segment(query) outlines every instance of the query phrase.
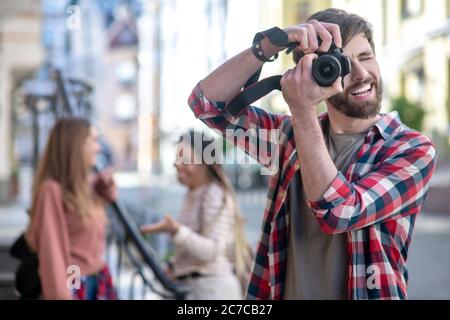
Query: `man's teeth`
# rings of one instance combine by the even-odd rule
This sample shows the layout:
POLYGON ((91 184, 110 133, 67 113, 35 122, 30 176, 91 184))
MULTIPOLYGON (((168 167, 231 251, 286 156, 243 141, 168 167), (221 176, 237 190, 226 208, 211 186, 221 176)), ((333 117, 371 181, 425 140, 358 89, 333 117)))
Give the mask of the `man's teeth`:
POLYGON ((358 88, 350 93, 353 95, 359 95, 365 93, 371 89, 371 85, 369 84, 366 85, 362 87, 358 88))

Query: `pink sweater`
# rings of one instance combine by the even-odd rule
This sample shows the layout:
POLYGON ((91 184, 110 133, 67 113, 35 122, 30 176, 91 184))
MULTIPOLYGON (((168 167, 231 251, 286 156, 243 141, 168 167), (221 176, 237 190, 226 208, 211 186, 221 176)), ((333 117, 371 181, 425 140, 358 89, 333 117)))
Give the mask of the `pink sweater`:
POLYGON ((60 186, 55 180, 46 180, 43 184, 39 193, 32 223, 27 232, 27 238, 30 244, 37 252, 39 259, 39 273, 41 281, 43 295, 44 299, 72 299, 71 291, 66 284, 71 273, 66 273, 68 267, 74 265, 79 267, 82 275, 88 275, 100 271, 105 264, 103 258, 105 243, 106 215, 102 203, 94 207, 91 217, 83 221, 78 213, 67 209, 63 204, 63 194, 60 186))

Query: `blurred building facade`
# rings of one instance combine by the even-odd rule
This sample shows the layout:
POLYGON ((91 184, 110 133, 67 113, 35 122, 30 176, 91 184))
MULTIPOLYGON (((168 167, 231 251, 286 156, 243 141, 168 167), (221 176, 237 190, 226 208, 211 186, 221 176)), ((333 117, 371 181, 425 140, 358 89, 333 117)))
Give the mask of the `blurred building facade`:
POLYGON ((14 153, 13 136, 13 118, 14 92, 17 88, 17 85, 31 73, 41 64, 43 57, 43 51, 41 45, 41 32, 42 24, 40 6, 40 1, 28 0, 6 0, 0 2, 0 147, 0 204, 9 201, 16 191, 17 186, 17 165, 14 153))
MULTIPOLYGON (((283 25, 292 25, 305 20, 310 14, 328 7, 342 8, 349 12, 356 13, 367 19, 372 25, 374 33, 376 52, 380 64, 385 90, 383 108, 385 112, 390 110, 390 100, 396 97, 402 96, 422 106, 426 112, 424 124, 424 131, 430 135, 434 132, 446 137, 450 136, 450 0, 375 0, 371 1, 351 0, 323 0, 319 1, 299 0, 284 0, 284 6, 283 25)), ((285 66, 289 66, 292 62, 285 58, 285 66)))
MULTIPOLYGON (((195 119, 187 104, 187 98, 197 82, 226 60, 249 47, 255 32, 275 26, 288 26, 304 21, 310 14, 328 7, 342 8, 367 18, 373 25, 377 55, 380 62, 385 89, 383 111, 389 111, 391 98, 403 96, 420 104, 426 112, 424 131, 429 134, 434 132, 448 140, 450 123, 450 0, 313 0, 199 0, 190 2, 179 0, 66 0, 56 1, 13 0, 0 2, 0 146, 0 200, 7 200, 14 191, 14 183, 21 158, 17 153, 29 150, 26 139, 17 141, 14 137, 13 116, 19 101, 14 101, 22 81, 35 71, 42 73, 50 66, 62 70, 65 76, 84 80, 93 87, 91 101, 94 112, 92 116, 113 153, 116 166, 119 170, 134 171, 142 184, 146 184, 156 175, 165 175, 173 173, 174 142, 180 131, 193 127, 205 131, 205 126, 195 119)), ((282 55, 276 62, 265 64, 262 77, 282 73, 293 65, 291 56, 282 55)), ((274 93, 257 103, 275 112, 289 112, 280 93, 274 93)))

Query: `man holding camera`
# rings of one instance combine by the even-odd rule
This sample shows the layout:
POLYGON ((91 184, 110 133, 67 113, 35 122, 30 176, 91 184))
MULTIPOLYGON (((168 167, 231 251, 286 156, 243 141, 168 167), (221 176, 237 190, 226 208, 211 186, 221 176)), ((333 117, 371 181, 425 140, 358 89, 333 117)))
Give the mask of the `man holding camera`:
MULTIPOLYGON (((296 43, 294 54, 296 66, 282 75, 281 84, 283 96, 293 116, 270 114, 256 107, 247 107, 237 117, 228 113, 225 107, 240 91, 249 78, 266 62, 287 46, 281 46, 272 29, 257 35, 251 48, 230 59, 199 83, 190 96, 189 103, 195 115, 210 127, 228 136, 231 129, 257 129, 278 130, 279 152, 279 169, 271 178, 260 241, 247 295, 251 299, 405 299, 407 295, 407 254, 416 217, 422 207, 436 160, 436 153, 432 142, 422 134, 406 127, 396 113, 380 114, 382 95, 382 83, 370 26, 367 21, 356 15, 335 9, 327 9, 313 15, 304 23, 282 30, 290 43, 296 43), (319 54, 329 51, 333 44, 343 50, 344 62, 348 60, 351 66, 348 75, 344 72, 329 86, 319 85, 311 69, 319 54), (316 106, 324 100, 328 111, 317 117, 316 106)), ((328 68, 323 68, 323 76, 329 72, 328 68)), ((242 146, 249 153, 248 143, 242 146)))

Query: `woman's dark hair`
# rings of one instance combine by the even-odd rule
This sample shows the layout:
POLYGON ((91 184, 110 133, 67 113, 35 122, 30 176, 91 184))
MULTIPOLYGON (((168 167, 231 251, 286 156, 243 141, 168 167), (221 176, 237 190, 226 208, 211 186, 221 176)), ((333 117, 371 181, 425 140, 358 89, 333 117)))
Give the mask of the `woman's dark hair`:
MULTIPOLYGON (((340 28, 341 35, 342 39, 342 45, 343 47, 355 36, 360 33, 363 33, 368 41, 371 47, 373 52, 375 53, 375 47, 373 39, 373 34, 372 27, 368 21, 358 15, 349 13, 340 9, 330 8, 325 10, 317 12, 311 15, 306 21, 316 20, 320 22, 332 23, 337 24, 340 28)), ((293 55, 294 62, 297 63, 302 56, 300 52, 295 51, 293 55)))
MULTIPOLYGON (((205 134, 206 133, 190 130, 184 134, 179 137, 178 143, 186 143, 190 145, 195 154, 196 160, 200 160, 200 164, 205 164, 208 168, 212 177, 227 191, 230 192, 232 191, 231 183, 225 173, 221 165, 215 161, 212 164, 211 161, 206 161, 205 156, 205 150, 210 147, 214 145, 215 141, 213 138, 205 134)), ((216 155, 215 148, 211 148, 210 156, 214 159, 216 155)))

